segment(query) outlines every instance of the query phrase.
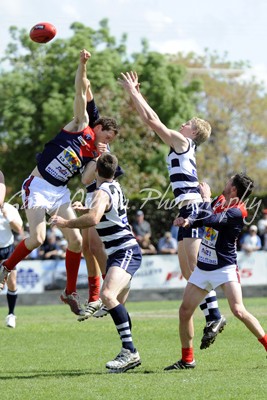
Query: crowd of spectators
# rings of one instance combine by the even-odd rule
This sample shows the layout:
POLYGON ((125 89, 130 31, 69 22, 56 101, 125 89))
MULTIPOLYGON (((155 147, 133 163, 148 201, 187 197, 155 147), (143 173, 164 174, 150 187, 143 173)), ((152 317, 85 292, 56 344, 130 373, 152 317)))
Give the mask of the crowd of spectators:
MULTIPOLYGON (((166 230, 156 241, 151 228, 150 222, 145 219, 144 211, 138 210, 136 213, 131 225, 132 230, 142 250, 143 255, 160 254, 177 254, 178 244, 177 238, 178 234, 178 228, 172 224, 167 232, 166 230)), ((247 254, 251 254, 252 252, 262 250, 267 251, 267 209, 262 210, 262 216, 258 221, 257 225, 250 225, 246 227, 240 238, 238 245, 238 250, 242 251, 247 254)), ((66 254, 67 242, 58 228, 54 227, 48 229, 46 239, 43 245, 33 251, 28 257, 28 259, 41 259, 45 260, 52 259, 64 259, 66 254)), ((17 234, 15 237, 15 246, 21 239, 17 234)), ((28 231, 27 223, 24 232, 24 237, 27 237, 28 231)))
MULTIPOLYGON (((67 242, 64 238, 61 231, 57 227, 48 228, 45 241, 42 246, 32 251, 27 258, 28 259, 33 260, 37 259, 45 260, 54 259, 52 260, 60 259, 64 259, 66 254, 67 242)), ((24 238, 28 236, 29 230, 28 224, 26 224, 23 235, 24 235, 24 238)), ((16 235, 15 240, 15 245, 20 242, 22 238, 18 235, 16 235)))
POLYGON ((240 237, 238 245, 238 250, 242 251, 248 255, 256 251, 262 250, 267 252, 267 209, 263 209, 261 218, 258 220, 257 225, 255 224, 249 225, 243 229, 245 230, 240 237))

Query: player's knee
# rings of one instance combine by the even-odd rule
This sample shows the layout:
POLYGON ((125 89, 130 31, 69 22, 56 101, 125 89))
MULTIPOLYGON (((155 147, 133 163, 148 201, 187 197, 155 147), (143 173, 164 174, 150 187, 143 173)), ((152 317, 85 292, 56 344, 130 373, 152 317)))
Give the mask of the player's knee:
POLYGON ((100 296, 103 303, 107 305, 109 305, 109 303, 113 300, 114 296, 111 291, 107 289, 103 289, 101 292, 100 296))
POLYGON ((82 250, 82 237, 78 235, 79 236, 74 236, 70 239, 68 241, 68 249, 75 252, 78 252, 82 250))
POLYGON ((38 235, 34 237, 31 237, 31 236, 26 239, 25 242, 26 247, 30 250, 34 250, 34 249, 39 247, 44 243, 45 239, 46 238, 42 235, 38 235))
POLYGON ((7 282, 7 286, 10 291, 16 291, 17 287, 16 280, 16 271, 12 271, 9 276, 7 282))
POLYGON ((191 318, 192 314, 191 310, 187 307, 186 306, 184 303, 182 303, 179 309, 179 318, 182 322, 183 321, 187 320, 191 318))
POLYGON ((14 282, 9 281, 7 285, 8 286, 8 290, 13 291, 11 292, 15 292, 17 290, 16 281, 14 282))
POLYGON ((234 316, 240 320, 242 321, 244 318, 244 314, 245 316, 246 310, 245 311, 244 307, 241 307, 237 305, 236 305, 232 307, 231 306, 231 310, 234 316))

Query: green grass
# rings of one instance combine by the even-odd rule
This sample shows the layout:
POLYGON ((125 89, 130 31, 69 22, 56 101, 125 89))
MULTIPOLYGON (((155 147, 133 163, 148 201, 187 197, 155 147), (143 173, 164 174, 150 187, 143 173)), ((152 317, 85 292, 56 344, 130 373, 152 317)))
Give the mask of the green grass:
MULTIPOLYGON (((142 366, 123 374, 107 374, 104 364, 116 356, 121 347, 119 337, 109 316, 101 319, 92 319, 79 323, 65 305, 41 306, 17 306, 17 329, 8 329, 3 324, 0 328, 1 342, 1 360, 0 364, 1 400, 48 399, 96 400, 100 399, 111 400, 133 399, 154 400, 241 399, 267 399, 267 361, 264 349, 242 323, 232 316, 225 300, 219 300, 221 310, 227 318, 227 325, 223 333, 218 336, 216 343, 206 350, 200 350, 199 346, 204 322, 201 312, 197 310, 195 317, 195 355, 197 366, 194 370, 184 370, 164 373, 163 368, 179 359, 181 354, 178 333, 178 301, 158 302, 136 302, 128 303, 128 309, 132 317, 134 342, 142 358, 142 366)), ((266 299, 260 298, 245 299, 246 308, 256 316, 267 331, 267 314, 266 299)), ((4 317, 6 309, 1 306, 1 316, 4 317)))

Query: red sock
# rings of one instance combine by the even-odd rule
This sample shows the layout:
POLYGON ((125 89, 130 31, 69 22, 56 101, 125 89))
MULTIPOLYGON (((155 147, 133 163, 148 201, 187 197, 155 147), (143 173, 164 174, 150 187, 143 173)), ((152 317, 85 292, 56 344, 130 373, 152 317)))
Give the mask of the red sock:
POLYGON ((77 253, 73 252, 68 249, 67 248, 66 255, 66 273, 67 277, 66 288, 66 294, 70 294, 74 292, 76 292, 76 286, 81 257, 81 252, 77 253))
POLYGON ((107 274, 102 274, 102 279, 104 280, 106 275, 107 274))
POLYGON ((100 276, 91 276, 93 277, 88 277, 89 289, 89 302, 93 302, 98 300, 100 295, 100 276))
POLYGON ((25 244, 25 239, 19 243, 16 247, 14 251, 8 259, 4 262, 4 266, 9 270, 13 270, 17 264, 29 255, 32 251, 27 248, 25 244))
POLYGON ((264 335, 266 336, 264 336, 260 339, 257 340, 264 346, 266 351, 267 351, 267 334, 264 335))
POLYGON ((193 348, 182 348, 182 360, 188 363, 191 363, 194 359, 194 357, 193 348))

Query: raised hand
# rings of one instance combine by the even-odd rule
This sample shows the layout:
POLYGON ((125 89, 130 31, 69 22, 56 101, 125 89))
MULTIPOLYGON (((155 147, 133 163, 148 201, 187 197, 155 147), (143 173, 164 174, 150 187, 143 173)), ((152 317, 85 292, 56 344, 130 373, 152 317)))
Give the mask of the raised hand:
POLYGON ((118 78, 118 83, 126 89, 124 90, 130 91, 135 89, 139 92, 140 92, 139 87, 140 87, 140 83, 138 81, 138 76, 136 72, 137 71, 129 71, 131 72, 121 73, 121 78, 118 78))
POLYGON ((91 53, 84 49, 82 51, 81 49, 80 56, 80 61, 85 64, 90 58, 91 57, 91 53))
POLYGON ((211 190, 209 185, 205 182, 201 182, 199 186, 200 192, 201 195, 203 199, 208 200, 210 200, 211 196, 211 190))

